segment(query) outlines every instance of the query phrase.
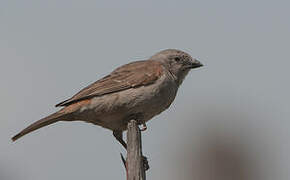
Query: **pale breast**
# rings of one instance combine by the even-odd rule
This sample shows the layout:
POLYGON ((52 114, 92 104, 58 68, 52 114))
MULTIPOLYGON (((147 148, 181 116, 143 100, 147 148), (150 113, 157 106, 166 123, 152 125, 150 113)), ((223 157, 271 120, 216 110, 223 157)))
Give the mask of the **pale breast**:
POLYGON ((143 114, 144 117, 143 117, 146 122, 156 115, 168 108, 175 98, 176 94, 178 88, 174 81, 164 74, 162 77, 153 84, 149 86, 145 86, 134 89, 131 89, 127 91, 125 91, 120 94, 122 100, 122 96, 124 99, 119 102, 123 102, 125 101, 130 103, 124 105, 128 111, 128 114, 133 113, 139 113, 143 114))

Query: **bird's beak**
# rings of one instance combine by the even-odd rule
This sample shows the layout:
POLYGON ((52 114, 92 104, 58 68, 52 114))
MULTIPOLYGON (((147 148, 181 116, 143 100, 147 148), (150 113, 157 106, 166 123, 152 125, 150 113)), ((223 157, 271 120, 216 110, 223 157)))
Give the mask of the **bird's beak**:
POLYGON ((199 61, 197 59, 193 59, 192 63, 190 67, 190 68, 194 69, 192 68, 198 68, 203 66, 203 64, 199 61))

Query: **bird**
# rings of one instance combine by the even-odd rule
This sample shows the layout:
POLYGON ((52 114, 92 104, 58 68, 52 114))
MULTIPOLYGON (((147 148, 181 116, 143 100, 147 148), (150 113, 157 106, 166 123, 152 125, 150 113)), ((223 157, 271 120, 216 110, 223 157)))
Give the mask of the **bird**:
POLYGON ((142 131, 147 129, 146 122, 170 107, 176 96, 178 89, 191 69, 198 68, 204 65, 202 63, 185 52, 177 49, 166 49, 155 54, 146 60, 137 61, 126 64, 117 68, 108 75, 98 80, 85 88, 70 98, 54 106, 63 108, 54 113, 35 122, 15 135, 12 139, 14 141, 27 134, 45 126, 61 121, 82 121, 94 124, 113 131, 113 135, 126 149, 127 145, 123 139, 123 131, 126 131, 128 122, 133 119, 137 121, 139 125, 143 125, 142 131))

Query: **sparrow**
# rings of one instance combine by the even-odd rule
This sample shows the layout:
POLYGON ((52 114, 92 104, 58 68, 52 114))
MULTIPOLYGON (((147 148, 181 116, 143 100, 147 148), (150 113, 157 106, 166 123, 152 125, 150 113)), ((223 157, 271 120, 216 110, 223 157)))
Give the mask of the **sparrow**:
POLYGON ((70 98, 56 105, 56 107, 64 107, 56 112, 35 122, 14 136, 11 140, 15 141, 21 137, 31 132, 43 127, 59 121, 82 121, 90 123, 112 130, 115 138, 126 148, 127 146, 123 139, 122 134, 127 128, 127 123, 133 119, 137 121, 139 125, 143 125, 142 131, 147 128, 146 123, 148 121, 165 110, 171 105, 175 98, 179 87, 190 70, 196 68, 203 66, 198 60, 191 57, 188 53, 175 49, 168 49, 157 53, 147 60, 137 61, 126 64, 116 69, 108 75, 86 87, 70 98))

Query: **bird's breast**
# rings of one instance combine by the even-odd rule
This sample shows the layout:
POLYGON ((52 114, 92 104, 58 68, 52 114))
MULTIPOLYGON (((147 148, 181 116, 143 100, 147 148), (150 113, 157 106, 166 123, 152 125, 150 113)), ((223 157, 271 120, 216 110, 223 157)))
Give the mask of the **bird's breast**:
POLYGON ((162 76, 162 77, 153 84, 149 86, 140 88, 141 92, 140 90, 136 95, 134 102, 136 109, 135 111, 139 111, 144 114, 145 121, 149 120, 156 115, 167 109, 171 104, 174 100, 177 92, 178 87, 176 85, 174 81, 173 81, 165 75, 162 76))

